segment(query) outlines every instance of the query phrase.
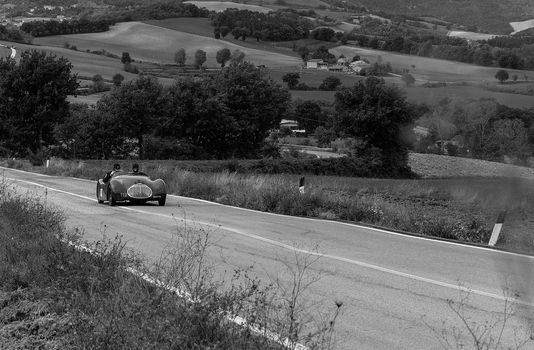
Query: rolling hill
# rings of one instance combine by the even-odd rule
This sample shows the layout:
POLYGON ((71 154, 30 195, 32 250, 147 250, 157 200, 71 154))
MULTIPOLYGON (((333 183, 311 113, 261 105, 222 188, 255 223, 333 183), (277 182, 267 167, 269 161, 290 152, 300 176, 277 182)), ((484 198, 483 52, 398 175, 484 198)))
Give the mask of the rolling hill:
POLYGON ((65 41, 75 45, 80 49, 104 49, 117 55, 124 51, 129 52, 133 59, 150 62, 165 63, 172 63, 175 52, 180 48, 186 49, 187 55, 187 63, 191 64, 196 50, 201 49, 207 52, 207 59, 206 66, 211 67, 218 66, 215 60, 216 52, 222 48, 226 47, 233 51, 238 49, 245 53, 246 59, 258 65, 262 64, 271 67, 278 67, 297 66, 302 62, 299 58, 276 53, 267 54, 262 50, 244 47, 224 40, 219 40, 209 37, 176 31, 140 22, 126 22, 115 25, 109 32, 84 34, 64 35, 36 38, 35 43, 52 46, 63 46, 65 41))
POLYGON ((347 0, 352 4, 365 6, 369 11, 383 11, 389 14, 402 14, 416 16, 430 16, 451 22, 467 26, 475 26, 486 32, 500 34, 510 34, 513 30, 510 22, 526 20, 534 18, 534 6, 532 6, 532 0, 347 0))

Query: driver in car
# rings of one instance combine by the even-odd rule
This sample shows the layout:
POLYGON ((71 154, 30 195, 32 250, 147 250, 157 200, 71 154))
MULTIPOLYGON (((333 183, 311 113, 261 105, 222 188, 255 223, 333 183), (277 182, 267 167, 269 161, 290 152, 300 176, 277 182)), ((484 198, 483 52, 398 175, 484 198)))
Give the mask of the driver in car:
POLYGON ((105 183, 109 182, 109 181, 114 174, 118 171, 120 171, 120 164, 116 163, 113 166, 113 170, 107 172, 103 179, 104 184, 105 183))

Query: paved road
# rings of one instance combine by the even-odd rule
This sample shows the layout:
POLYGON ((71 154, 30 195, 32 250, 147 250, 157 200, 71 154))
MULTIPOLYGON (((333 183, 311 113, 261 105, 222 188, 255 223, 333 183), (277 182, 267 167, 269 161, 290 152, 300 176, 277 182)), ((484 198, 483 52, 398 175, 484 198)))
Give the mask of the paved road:
POLYGON ((273 278, 284 270, 281 261, 295 255, 292 247, 312 251, 315 244, 323 255, 313 266, 312 272, 321 274, 321 279, 311 287, 308 299, 313 305, 310 310, 319 311, 333 308, 336 301, 342 301, 344 311, 337 324, 339 349, 441 349, 440 343, 431 328, 438 332, 444 330, 450 334, 455 327, 463 331, 462 341, 468 342, 469 338, 459 319, 450 310, 446 301, 452 299, 457 301, 465 295, 463 288, 472 289, 465 311, 468 322, 482 326, 498 317, 503 308, 503 288, 510 288, 520 296, 512 303, 517 311, 517 317, 511 320, 502 338, 511 345, 518 336, 514 336, 514 330, 534 326, 534 258, 525 256, 413 237, 347 224, 262 213, 181 197, 170 196, 165 207, 153 205, 111 207, 97 203, 94 196, 95 182, 71 178, 54 177, 3 169, 5 178, 12 183, 45 197, 47 203, 58 206, 67 213, 69 226, 83 226, 88 240, 100 238, 103 229, 109 234, 122 233, 130 245, 140 250, 149 258, 157 258, 177 225, 187 224, 208 229, 215 246, 213 257, 218 269, 230 271, 236 266, 245 267, 254 266, 254 270, 261 279, 273 278))

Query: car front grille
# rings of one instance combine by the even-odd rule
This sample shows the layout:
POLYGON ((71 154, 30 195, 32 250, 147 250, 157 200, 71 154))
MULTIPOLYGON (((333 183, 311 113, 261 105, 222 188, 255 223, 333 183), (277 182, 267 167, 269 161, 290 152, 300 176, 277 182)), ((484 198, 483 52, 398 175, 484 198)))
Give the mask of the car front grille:
POLYGON ((139 184, 135 184, 128 188, 127 193, 129 197, 136 199, 146 199, 152 197, 152 192, 151 188, 144 184, 138 183, 139 184))

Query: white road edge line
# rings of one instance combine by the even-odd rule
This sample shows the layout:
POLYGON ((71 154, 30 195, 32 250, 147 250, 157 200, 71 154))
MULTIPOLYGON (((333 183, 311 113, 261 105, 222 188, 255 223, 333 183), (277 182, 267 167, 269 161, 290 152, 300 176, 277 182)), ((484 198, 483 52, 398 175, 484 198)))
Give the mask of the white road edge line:
MULTIPOLYGON (((508 298, 504 296, 492 293, 465 287, 461 285, 457 285, 411 274, 352 259, 302 249, 274 240, 253 234, 207 222, 187 219, 190 222, 205 226, 212 227, 267 243, 276 246, 292 251, 325 258, 358 266, 382 272, 389 274, 414 280, 458 291, 465 292, 498 300, 511 302, 525 306, 534 307, 534 303, 514 298, 508 298)), ((52 191, 69 195, 88 200, 96 203, 96 199, 81 195, 53 188, 30 181, 8 178, 10 180, 21 182, 47 189, 52 191)), ((146 211, 129 207, 118 207, 121 209, 139 213, 173 219, 175 218, 171 215, 163 214, 146 211)))
MULTIPOLYGON (((226 320, 248 329, 253 333, 257 335, 262 336, 287 348, 295 350, 309 350, 309 348, 302 344, 292 342, 287 338, 283 338, 275 332, 272 332, 258 325, 249 323, 245 318, 238 316, 225 315, 226 320)), ((127 267, 126 271, 138 277, 151 284, 169 291, 186 300, 190 303, 199 303, 201 300, 194 299, 190 293, 169 285, 159 280, 154 278, 149 275, 131 267, 127 267)), ((76 249, 80 251, 86 252, 92 255, 96 254, 93 250, 83 245, 75 244, 69 241, 66 243, 72 246, 76 249)))
MULTIPOLYGON (((238 210, 245 211, 267 215, 282 217, 290 217, 296 219, 309 221, 322 222, 332 224, 337 224, 366 230, 391 235, 402 237, 408 239, 413 239, 461 247, 469 249, 483 250, 497 254, 502 254, 534 259, 534 256, 520 253, 506 251, 461 243, 435 239, 428 237, 405 234, 378 228, 339 221, 335 221, 316 218, 311 218, 287 215, 261 211, 233 206, 196 198, 168 194, 167 196, 182 199, 190 200, 208 204, 231 208, 238 210)), ((49 175, 42 174, 16 169, 6 168, 1 166, 0 169, 12 170, 40 176, 52 177, 49 175)), ((68 178, 86 182, 91 182, 96 183, 96 181, 72 177, 66 177, 68 178)))

